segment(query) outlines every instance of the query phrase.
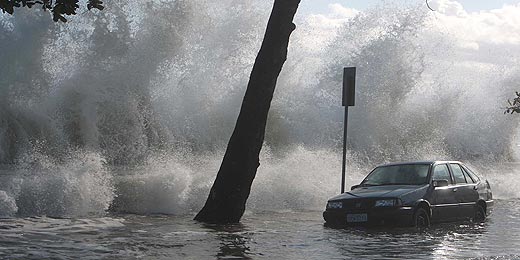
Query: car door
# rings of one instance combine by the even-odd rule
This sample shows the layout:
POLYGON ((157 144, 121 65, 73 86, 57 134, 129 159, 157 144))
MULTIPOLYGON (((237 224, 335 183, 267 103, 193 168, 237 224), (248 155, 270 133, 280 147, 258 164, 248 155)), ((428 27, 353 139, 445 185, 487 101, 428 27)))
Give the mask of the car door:
POLYGON ((432 221, 437 222, 441 222, 454 220, 457 215, 458 202, 456 197, 454 193, 458 192, 458 188, 453 185, 453 180, 448 168, 448 164, 439 164, 435 165, 432 171, 432 181, 441 180, 448 180, 448 186, 442 187, 434 187, 431 205, 432 207, 432 221))
POLYGON ((461 167, 458 163, 450 163, 450 168, 452 172, 454 178, 456 190, 455 195, 457 199, 459 206, 456 215, 456 219, 463 219, 470 218, 474 216, 475 204, 478 200, 479 195, 477 190, 476 185, 470 177, 465 174, 461 167))

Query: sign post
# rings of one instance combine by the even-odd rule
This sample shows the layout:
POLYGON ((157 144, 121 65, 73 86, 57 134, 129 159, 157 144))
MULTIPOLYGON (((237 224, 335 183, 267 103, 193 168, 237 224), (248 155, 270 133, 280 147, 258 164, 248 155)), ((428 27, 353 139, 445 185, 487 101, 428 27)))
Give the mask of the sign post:
POLYGON ((343 82, 342 104, 345 108, 344 117, 344 125, 343 148, 343 157, 342 172, 341 189, 341 193, 345 193, 346 161, 347 140, 348 114, 348 106, 355 106, 355 85, 356 71, 356 67, 344 67, 343 82))

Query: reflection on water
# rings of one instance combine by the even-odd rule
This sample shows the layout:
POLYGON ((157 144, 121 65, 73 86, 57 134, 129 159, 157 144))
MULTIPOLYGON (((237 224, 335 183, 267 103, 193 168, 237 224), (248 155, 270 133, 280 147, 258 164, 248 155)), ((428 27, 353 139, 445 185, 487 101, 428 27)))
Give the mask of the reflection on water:
POLYGON ((250 249, 248 245, 251 241, 248 238, 245 225, 240 224, 218 225, 207 225, 203 224, 205 228, 215 231, 220 242, 219 252, 215 255, 220 259, 229 259, 227 258, 236 259, 236 258, 243 259, 253 259, 248 256, 253 254, 250 249))
POLYGON ((225 258, 232 257, 230 258, 251 259, 253 258, 248 257, 249 248, 247 245, 247 240, 240 235, 231 233, 232 234, 220 235, 219 239, 221 240, 220 252, 216 253, 219 258, 225 258))
POLYGON ((336 248, 341 256, 345 258, 350 258, 355 259, 360 257, 374 259, 382 258, 387 259, 410 259, 449 258, 455 255, 466 256, 473 256, 471 250, 479 251, 479 248, 475 248, 472 244, 478 244, 479 236, 483 235, 487 230, 485 225, 473 224, 469 223, 465 224, 458 223, 456 224, 446 224, 436 225, 429 229, 421 231, 414 228, 401 228, 397 229, 387 228, 383 229, 379 228, 362 229, 358 228, 349 228, 341 230, 328 230, 330 237, 336 237, 331 242, 336 248))
POLYGON ((181 216, 155 215, 151 216, 129 215, 119 215, 110 217, 86 219, 57 219, 44 217, 34 218, 0 220, 0 259, 82 258, 87 259, 256 259, 452 259, 466 258, 483 259, 520 259, 520 208, 520 200, 503 200, 497 202, 494 214, 483 224, 459 223, 436 225, 429 229, 421 231, 413 228, 351 228, 337 229, 325 227, 319 211, 300 211, 247 213, 240 225, 207 225, 193 221, 191 215, 181 216))

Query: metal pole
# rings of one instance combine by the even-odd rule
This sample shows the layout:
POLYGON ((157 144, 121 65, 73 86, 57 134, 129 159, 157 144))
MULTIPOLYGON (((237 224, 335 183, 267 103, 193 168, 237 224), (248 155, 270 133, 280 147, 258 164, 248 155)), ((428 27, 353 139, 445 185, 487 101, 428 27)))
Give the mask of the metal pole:
POLYGON ((348 106, 355 106, 355 87, 356 67, 345 67, 343 75, 343 83, 342 104, 345 108, 344 117, 344 125, 343 148, 343 157, 342 174, 341 189, 341 193, 345 193, 345 189, 346 161, 347 139, 348 113, 348 106))
POLYGON ((348 110, 348 106, 345 106, 344 119, 344 126, 343 145, 343 155, 342 174, 341 189, 341 193, 344 193, 345 191, 346 171, 346 164, 347 138, 347 134, 348 110))

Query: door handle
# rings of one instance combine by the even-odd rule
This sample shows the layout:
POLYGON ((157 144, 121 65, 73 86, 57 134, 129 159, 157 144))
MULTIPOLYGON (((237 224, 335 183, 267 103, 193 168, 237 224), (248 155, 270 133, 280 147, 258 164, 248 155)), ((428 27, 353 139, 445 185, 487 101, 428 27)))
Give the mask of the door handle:
POLYGON ((476 186, 473 187, 474 190, 478 190, 478 187, 476 186))
POLYGON ((453 188, 452 191, 455 192, 459 189, 456 188, 453 188))

